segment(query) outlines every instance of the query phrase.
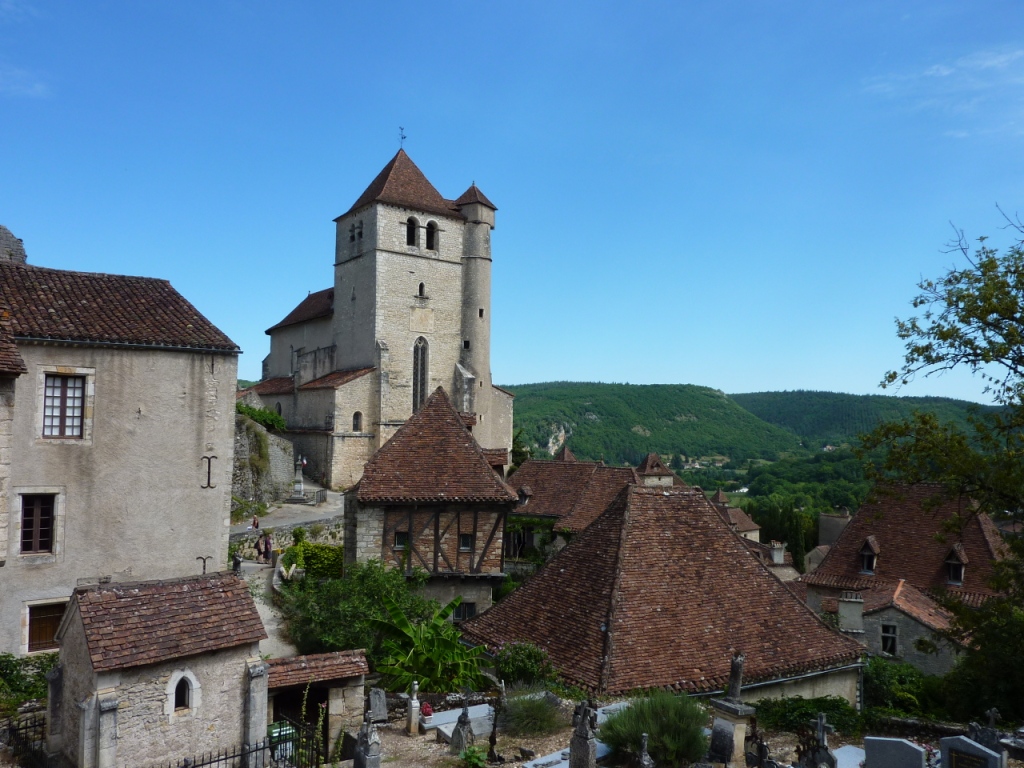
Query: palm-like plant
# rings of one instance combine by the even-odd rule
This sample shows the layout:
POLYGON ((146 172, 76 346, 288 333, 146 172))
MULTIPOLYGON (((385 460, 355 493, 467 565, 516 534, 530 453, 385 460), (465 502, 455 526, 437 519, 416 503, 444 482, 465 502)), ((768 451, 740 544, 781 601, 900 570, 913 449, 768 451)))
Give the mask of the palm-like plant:
POLYGON ((484 679, 480 671, 480 658, 484 651, 483 647, 470 648, 460 642, 460 632, 448 619, 461 601, 461 596, 456 598, 422 622, 413 624, 396 603, 386 596, 382 601, 391 620, 373 620, 373 627, 383 635, 382 651, 385 657, 376 670, 384 676, 385 685, 395 690, 407 690, 414 681, 419 681, 421 690, 437 692, 451 692, 465 687, 478 688, 484 679))

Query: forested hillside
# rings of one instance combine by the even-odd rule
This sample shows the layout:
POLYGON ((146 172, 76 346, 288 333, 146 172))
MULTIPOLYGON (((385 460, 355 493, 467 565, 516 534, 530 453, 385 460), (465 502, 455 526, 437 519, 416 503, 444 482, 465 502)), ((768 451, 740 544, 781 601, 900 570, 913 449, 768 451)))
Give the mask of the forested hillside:
POLYGON ((982 406, 966 401, 937 397, 897 397, 877 395, 852 395, 839 392, 799 391, 734 394, 729 396, 738 404, 764 421, 783 428, 808 441, 810 449, 820 449, 824 444, 840 445, 844 443, 853 443, 859 434, 869 431, 883 421, 904 418, 916 410, 933 412, 942 420, 964 425, 969 409, 991 410, 992 406, 982 406))
POLYGON ((645 385, 554 382, 505 387, 515 394, 515 429, 523 429, 523 440, 535 450, 556 450, 566 437, 571 450, 581 459, 603 459, 612 464, 637 463, 649 452, 680 454, 690 457, 722 455, 736 461, 754 458, 776 459, 781 453, 800 449, 799 441, 791 432, 764 422, 739 406, 721 391, 693 385, 645 385))

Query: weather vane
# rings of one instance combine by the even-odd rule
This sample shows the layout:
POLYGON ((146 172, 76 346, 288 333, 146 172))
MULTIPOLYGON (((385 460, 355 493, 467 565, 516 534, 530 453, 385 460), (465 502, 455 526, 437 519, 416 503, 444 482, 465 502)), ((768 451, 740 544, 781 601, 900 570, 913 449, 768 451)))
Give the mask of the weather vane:
POLYGON ((404 148, 404 140, 408 137, 404 133, 404 127, 400 126, 399 128, 400 148, 404 148))

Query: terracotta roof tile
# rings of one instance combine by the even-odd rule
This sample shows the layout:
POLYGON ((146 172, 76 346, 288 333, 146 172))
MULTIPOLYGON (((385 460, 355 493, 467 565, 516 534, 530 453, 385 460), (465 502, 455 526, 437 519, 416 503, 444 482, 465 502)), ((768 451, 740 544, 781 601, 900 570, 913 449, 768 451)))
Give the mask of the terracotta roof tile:
POLYGON ((634 689, 665 687, 689 691, 721 690, 728 679, 733 651, 746 653, 746 679, 755 683, 797 673, 830 669, 859 660, 862 650, 859 644, 828 628, 777 579, 747 553, 740 538, 730 532, 701 491, 693 489, 677 490, 629 485, 606 511, 521 587, 486 612, 462 624, 464 638, 493 647, 509 642, 528 641, 543 647, 560 673, 572 684, 616 695, 634 689))
POLYGON ((743 533, 759 530, 762 528, 757 524, 741 509, 734 507, 719 507, 717 504, 716 507, 725 522, 733 528, 737 533, 743 533))
POLYGON ((960 543, 971 564, 964 569, 964 583, 960 586, 948 586, 951 592, 980 595, 992 595, 988 582, 993 573, 993 560, 1003 557, 1003 544, 997 531, 987 516, 975 514, 972 503, 964 500, 944 501, 935 508, 927 504, 936 498, 939 486, 920 484, 877 490, 850 521, 815 572, 804 578, 808 583, 850 589, 865 588, 874 580, 894 582, 903 579, 921 591, 947 587, 946 559, 953 545, 960 543), (860 553, 865 544, 878 553, 874 575, 862 574, 860 553), (963 522, 961 533, 946 533, 944 542, 937 537, 945 523, 958 518, 963 522))
POLYGON ((291 325, 319 318, 333 316, 334 288, 329 288, 319 291, 310 293, 282 320, 264 332, 268 334, 277 329, 291 325))
POLYGON ((571 532, 582 530, 601 514, 615 498, 625 485, 640 482, 632 467, 608 467, 598 463, 576 461, 574 457, 572 461, 552 461, 528 460, 507 481, 516 491, 528 486, 530 492, 514 510, 513 514, 561 518, 555 527, 571 532))
POLYGON ((340 371, 336 371, 319 378, 306 383, 299 387, 300 390, 329 389, 336 389, 369 373, 376 369, 372 367, 340 371))
POLYGON ((272 689, 296 685, 342 679, 368 674, 369 670, 364 649, 354 650, 272 659, 268 660, 269 672, 268 686, 272 689))
POLYGON ((357 498, 362 503, 457 502, 513 502, 518 497, 492 469, 484 453, 464 424, 443 389, 439 387, 428 399, 421 409, 407 420, 384 446, 379 449, 366 465, 358 487, 357 498))
POLYGON ((558 530, 573 533, 584 530, 608 508, 625 486, 639 483, 639 479, 632 467, 610 467, 598 465, 584 490, 570 511, 556 526, 558 530))
POLYGON ((239 348, 175 290, 168 281, 159 279, 50 269, 0 260, 0 285, 4 286, 0 300, 0 310, 6 309, 10 314, 10 331, 16 340, 27 339, 194 349, 233 353, 239 348))
POLYGON ((233 573, 214 573, 175 579, 129 583, 76 589, 70 610, 77 607, 84 626, 87 646, 95 672, 140 666, 256 642, 267 637, 247 585, 233 573))
POLYGON ((560 450, 555 454, 554 459, 555 461, 570 462, 576 462, 577 458, 569 448, 567 444, 563 444, 560 450))
POLYGON ((379 202, 455 218, 463 218, 455 207, 455 203, 447 200, 438 192, 406 153, 401 148, 352 206, 343 216, 375 202, 379 202))
POLYGON ((494 210, 498 209, 483 193, 474 183, 460 196, 454 202, 456 206, 460 206, 476 203, 480 203, 494 210))
POLYGON ((27 369, 23 360, 12 337, 9 313, 0 307, 0 375, 15 376, 26 373, 27 369))
POLYGON ((293 380, 290 376, 267 379, 259 382, 241 393, 250 392, 254 392, 260 395, 278 395, 291 394, 293 391, 293 380))
POLYGON ((637 473, 641 476, 674 476, 674 474, 663 462, 658 454, 654 453, 649 453, 641 462, 636 469, 637 473))
POLYGON ((863 612, 866 615, 891 607, 901 611, 922 624, 936 631, 947 630, 950 626, 951 616, 933 598, 901 579, 896 581, 889 581, 873 584, 871 588, 858 594, 864 599, 863 612))

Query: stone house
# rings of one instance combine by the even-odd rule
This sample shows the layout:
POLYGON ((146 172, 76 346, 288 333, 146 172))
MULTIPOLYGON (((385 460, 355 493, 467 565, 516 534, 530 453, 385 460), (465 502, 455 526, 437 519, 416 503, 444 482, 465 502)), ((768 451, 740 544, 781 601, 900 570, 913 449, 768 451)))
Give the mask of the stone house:
POLYGON ((0 256, 0 481, 0 579, 4 593, 0 606, 0 652, 19 654, 55 649, 55 630, 75 587, 84 583, 173 577, 201 571, 200 557, 224 564, 227 554, 238 347, 164 280, 51 269, 26 264, 23 250, 7 249, 0 256))
POLYGON ((818 567, 800 579, 809 607, 818 612, 837 612, 841 628, 873 652, 911 663, 931 675, 950 671, 955 661, 955 650, 940 644, 938 654, 926 654, 918 650, 919 640, 934 642, 935 632, 948 627, 949 617, 933 599, 939 591, 957 595, 968 604, 979 604, 994 594, 990 584, 995 562, 1005 557, 1005 545, 996 527, 987 516, 976 513, 970 499, 941 499, 938 486, 920 484, 879 488, 843 528, 818 567))
POLYGON ((710 498, 713 504, 730 528, 743 538, 756 543, 760 542, 760 528, 744 510, 730 505, 728 496, 720 489, 710 498))
POLYGON ((311 293, 280 321, 267 330, 271 347, 260 382, 252 388, 266 406, 284 416, 297 451, 307 459, 307 473, 332 487, 349 487, 360 478, 364 464, 440 385, 449 391, 460 412, 473 415, 475 439, 486 449, 511 450, 512 437, 512 395, 492 384, 490 366, 491 291, 491 232, 495 223, 495 207, 474 184, 456 200, 445 200, 403 150, 399 151, 346 212, 337 218, 333 286, 311 293))
POLYGON ((439 387, 367 463, 361 480, 345 494, 345 558, 347 563, 379 559, 390 567, 427 570, 430 577, 423 594, 444 604, 461 594, 463 601, 453 616, 458 622, 490 607, 492 587, 499 585, 505 577, 503 537, 506 519, 518 497, 500 476, 506 459, 486 451, 475 441, 467 416, 456 411, 444 390, 439 387))
POLYGON ((215 573, 174 579, 77 588, 58 629, 59 665, 49 676, 48 751, 81 768, 158 765, 210 751, 260 743, 267 734, 267 669, 259 654, 259 641, 267 637, 247 585, 232 573, 215 573))
POLYGON ((839 695, 859 705, 860 645, 827 626, 757 560, 751 557, 742 539, 733 533, 699 489, 629 486, 624 487, 609 507, 518 589, 487 612, 463 624, 463 638, 493 649, 507 642, 528 641, 546 650, 553 665, 568 682, 601 694, 620 695, 639 689, 664 688, 706 695, 722 690, 729 678, 731 658, 736 651, 746 654, 744 698, 839 695))

